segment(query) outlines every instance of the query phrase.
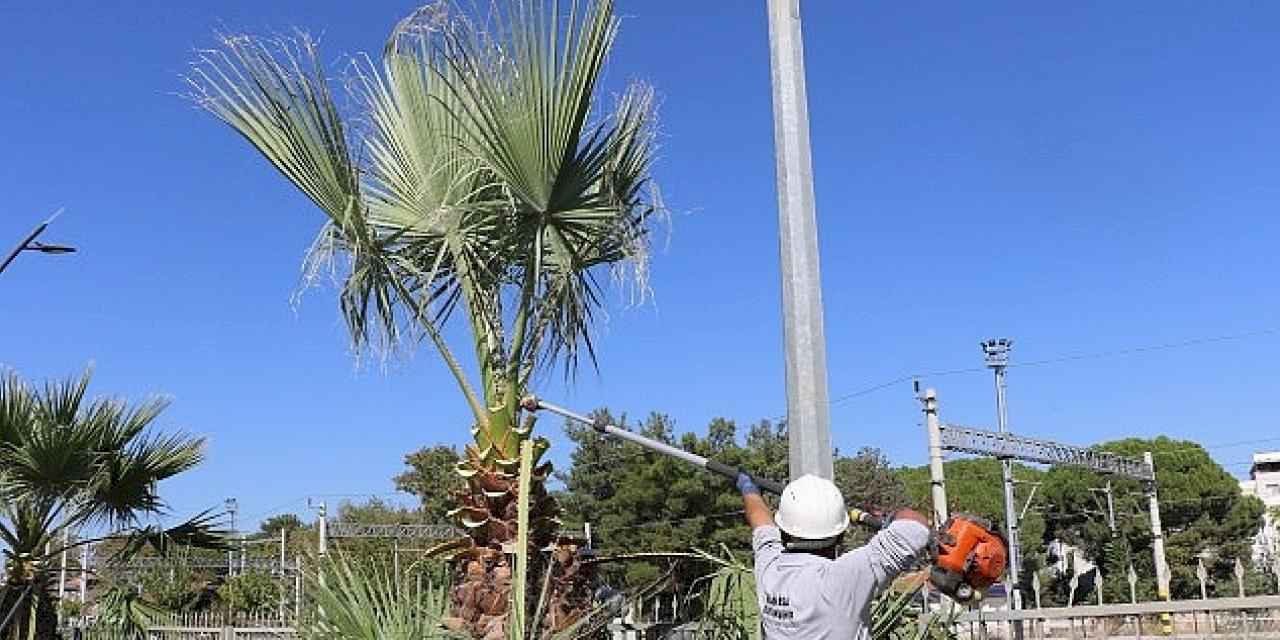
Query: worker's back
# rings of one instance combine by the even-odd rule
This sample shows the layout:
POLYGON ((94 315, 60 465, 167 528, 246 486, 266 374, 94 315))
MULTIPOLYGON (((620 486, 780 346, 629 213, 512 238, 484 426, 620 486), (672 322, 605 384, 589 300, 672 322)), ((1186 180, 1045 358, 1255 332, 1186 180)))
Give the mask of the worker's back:
POLYGON ((774 526, 758 526, 753 532, 757 595, 764 637, 770 640, 861 640, 869 638, 870 608, 875 594, 897 575, 911 566, 928 541, 929 529, 918 523, 903 520, 878 533, 867 545, 846 553, 833 560, 809 553, 784 551, 780 530, 774 526))

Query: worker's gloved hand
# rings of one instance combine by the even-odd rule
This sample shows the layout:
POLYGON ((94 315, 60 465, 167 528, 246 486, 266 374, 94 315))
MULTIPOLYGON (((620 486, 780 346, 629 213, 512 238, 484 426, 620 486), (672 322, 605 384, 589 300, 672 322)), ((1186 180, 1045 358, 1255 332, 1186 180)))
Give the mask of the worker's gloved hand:
POLYGON ((736 482, 737 487, 743 496, 752 494, 759 495, 761 491, 749 474, 739 472, 736 482))

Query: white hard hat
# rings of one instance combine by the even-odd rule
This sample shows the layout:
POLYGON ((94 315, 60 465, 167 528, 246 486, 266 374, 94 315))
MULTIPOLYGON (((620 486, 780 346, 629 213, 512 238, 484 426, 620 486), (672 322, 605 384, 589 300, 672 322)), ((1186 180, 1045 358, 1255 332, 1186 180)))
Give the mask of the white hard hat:
POLYGON ((790 482, 783 490, 775 520, 778 527, 784 532, 795 538, 825 541, 840 535, 848 528, 849 516, 841 493, 834 483, 818 476, 807 474, 790 482))

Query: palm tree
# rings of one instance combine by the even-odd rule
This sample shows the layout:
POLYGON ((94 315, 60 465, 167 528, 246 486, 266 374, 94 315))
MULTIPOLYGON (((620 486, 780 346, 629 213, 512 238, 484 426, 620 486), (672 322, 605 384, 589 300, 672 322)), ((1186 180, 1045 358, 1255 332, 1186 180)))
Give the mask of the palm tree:
POLYGON ((84 539, 69 543, 70 534, 89 529, 105 531, 105 537, 121 539, 124 554, 134 553, 150 542, 163 552, 170 543, 183 542, 217 546, 207 526, 210 519, 203 515, 169 530, 143 524, 143 518, 165 513, 165 504, 155 491, 158 482, 194 467, 202 460, 204 440, 183 435, 158 435, 148 428, 167 406, 166 400, 154 399, 134 405, 112 398, 85 400, 91 374, 86 370, 81 376, 35 389, 12 372, 0 373, 0 540, 4 545, 6 577, 0 602, 0 630, 13 638, 52 638, 56 628, 56 598, 51 590, 56 561, 63 550, 95 541, 84 539))
MULTIPOLYGON (((523 490, 532 494, 529 543, 539 550, 557 542, 556 504, 543 488, 551 464, 539 463, 529 487, 516 487, 515 474, 521 443, 532 438, 539 459, 549 443, 532 435, 533 416, 522 414, 519 402, 536 374, 560 367, 571 378, 581 360, 595 361, 591 332, 604 313, 606 284, 627 281, 645 294, 650 224, 661 210, 649 177, 653 153, 654 98, 648 85, 632 83, 606 112, 599 106, 598 81, 619 27, 612 0, 575 0, 563 13, 557 0, 514 0, 492 4, 489 16, 472 17, 447 0, 425 6, 399 23, 387 41, 380 63, 354 61, 346 83, 356 107, 343 110, 323 70, 314 41, 303 35, 291 40, 224 36, 218 49, 202 53, 189 76, 196 102, 238 132, 327 217, 305 265, 312 277, 336 266, 340 275, 340 305, 355 345, 388 354, 401 345, 429 339, 453 377, 473 416, 473 443, 467 446, 457 471, 468 481, 453 513, 471 534, 456 558, 452 614, 473 635, 499 637, 507 616, 510 567, 502 549, 515 539, 516 495, 523 490), (467 366, 444 337, 456 317, 469 332, 473 368, 467 366)), ((590 598, 568 552, 562 552, 555 572, 556 596, 548 627, 567 627, 590 598)))

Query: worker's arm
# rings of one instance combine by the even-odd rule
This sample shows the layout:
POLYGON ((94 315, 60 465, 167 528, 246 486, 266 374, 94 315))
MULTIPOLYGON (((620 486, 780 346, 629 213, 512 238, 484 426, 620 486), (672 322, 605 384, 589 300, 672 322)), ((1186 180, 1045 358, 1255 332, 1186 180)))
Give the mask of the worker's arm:
POLYGON ((887 585, 896 576, 912 567, 928 545, 930 533, 927 519, 915 511, 904 509, 895 512, 889 525, 880 531, 865 545, 842 555, 836 561, 837 570, 845 574, 845 583, 849 585, 851 598, 860 605, 869 602, 876 592, 887 585))
POLYGON ((759 489, 749 475, 740 472, 737 481, 737 485, 743 496, 745 519, 752 530, 764 526, 770 526, 774 524, 771 511, 761 496, 759 489))

